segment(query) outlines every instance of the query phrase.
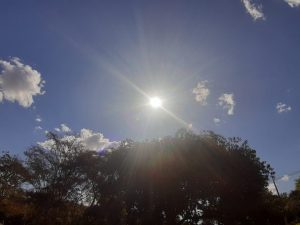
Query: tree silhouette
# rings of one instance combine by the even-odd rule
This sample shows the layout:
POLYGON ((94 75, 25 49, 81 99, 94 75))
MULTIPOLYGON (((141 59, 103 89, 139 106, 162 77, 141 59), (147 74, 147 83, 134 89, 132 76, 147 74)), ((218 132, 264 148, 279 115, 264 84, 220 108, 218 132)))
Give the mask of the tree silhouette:
POLYGON ((4 219, 9 222, 5 224, 17 224, 22 222, 24 214, 25 209, 24 204, 24 192, 22 189, 22 184, 28 179, 28 175, 26 170, 23 165, 21 160, 17 157, 15 155, 11 155, 7 152, 3 152, 0 158, 0 219, 4 219))
POLYGON ((286 209, 287 213, 288 221, 291 221, 291 224, 295 224, 300 223, 300 187, 299 189, 300 184, 300 180, 299 178, 295 180, 295 190, 291 192, 288 199, 287 200, 286 209))
POLYGON ((25 157, 23 162, 8 154, 2 156, 0 162, 6 172, 1 174, 1 187, 7 187, 0 192, 9 202, 13 206, 21 205, 19 212, 10 217, 12 210, 0 210, 0 216, 8 221, 6 224, 84 225, 113 224, 125 225, 154 224, 218 224, 222 225, 253 224, 284 224, 283 218, 285 201, 281 198, 273 195, 267 190, 268 179, 275 174, 270 165, 258 158, 254 149, 249 146, 247 142, 237 138, 231 138, 227 139, 211 132, 205 132, 199 135, 183 130, 179 130, 174 137, 168 137, 157 140, 138 142, 127 140, 122 141, 117 149, 106 149, 100 152, 90 151, 75 138, 61 136, 48 132, 47 139, 48 146, 38 145, 32 147, 25 151, 25 157), (21 201, 12 200, 9 193, 20 193, 21 201), (4 173, 11 174, 12 181, 2 179, 4 173), (12 220, 17 216, 19 220, 12 220))
POLYGON ((227 139, 209 132, 200 136, 186 131, 180 130, 176 136, 148 142, 123 145, 107 157, 107 176, 112 188, 103 195, 109 197, 104 201, 98 200, 100 206, 106 207, 111 206, 113 210, 107 210, 107 215, 102 216, 108 220, 113 213, 113 219, 120 218, 117 223, 122 224, 121 217, 127 224, 197 224, 200 220, 204 224, 257 224, 257 222, 267 222, 268 218, 264 221, 259 211, 268 209, 263 200, 268 193, 267 189, 268 179, 273 172, 270 166, 257 157, 255 151, 248 146, 247 142, 242 142, 239 138, 227 139))
POLYGON ((298 178, 297 180, 296 178, 295 185, 295 189, 296 191, 300 191, 300 178, 298 178))

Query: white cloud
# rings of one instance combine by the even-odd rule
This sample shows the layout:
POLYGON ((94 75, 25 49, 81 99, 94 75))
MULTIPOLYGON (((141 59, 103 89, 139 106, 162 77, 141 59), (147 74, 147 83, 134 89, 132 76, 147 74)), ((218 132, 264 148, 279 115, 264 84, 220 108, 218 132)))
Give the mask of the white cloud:
MULTIPOLYGON (((100 151, 107 148, 114 148, 118 146, 120 142, 111 142, 109 139, 105 138, 103 134, 98 132, 95 132, 91 130, 83 128, 77 136, 65 134, 61 139, 61 140, 68 141, 73 141, 75 138, 75 142, 80 143, 87 149, 89 150, 96 151, 100 151)), ((55 143, 51 140, 47 140, 43 142, 38 142, 39 145, 48 150, 52 148, 55 143)), ((64 124, 61 124, 61 128, 55 128, 58 132, 62 131, 66 133, 62 128, 64 124)), ((68 129, 71 131, 70 127, 68 129)))
POLYGON ((297 7, 300 6, 300 0, 284 0, 285 2, 289 4, 289 6, 293 7, 297 7))
POLYGON ((35 130, 41 130, 44 129, 40 126, 37 126, 36 125, 35 130))
POLYGON ((188 124, 188 129, 192 129, 193 127, 192 123, 188 124))
POLYGON ((193 93, 195 94, 195 98, 197 102, 198 102, 202 105, 206 105, 207 104, 206 100, 210 93, 210 91, 206 86, 206 84, 209 82, 206 80, 204 81, 200 81, 197 85, 197 87, 193 89, 193 93))
POLYGON ((39 123, 42 122, 42 118, 38 116, 35 120, 35 121, 39 123))
POLYGON ((71 132, 71 129, 65 124, 61 124, 61 131, 67 133, 67 132, 71 132))
POLYGON ((104 135, 100 133, 94 132, 92 130, 86 129, 81 129, 79 140, 87 149, 95 151, 100 150, 106 148, 112 144, 114 143, 112 142, 110 142, 109 139, 105 138, 104 139, 104 135))
POLYGON ((37 142, 37 144, 41 146, 43 148, 49 150, 55 145, 55 141, 51 139, 52 140, 47 140, 43 142, 37 142))
POLYGON ((278 113, 288 112, 292 110, 292 107, 285 104, 281 102, 279 102, 278 104, 277 102, 276 109, 278 113))
POLYGON ((60 127, 55 128, 53 129, 57 132, 61 132, 68 133, 72 131, 66 124, 61 124, 60 127))
POLYGON ((277 195, 277 192, 275 186, 272 182, 270 182, 267 187, 268 189, 273 195, 277 195))
POLYGON ((264 20, 265 18, 264 14, 262 10, 262 5, 256 5, 256 4, 251 1, 253 0, 242 0, 242 2, 247 11, 252 17, 255 20, 261 19, 264 20))
POLYGON ((6 100, 12 102, 18 102, 22 106, 27 108, 31 106, 34 102, 33 97, 37 95, 42 95, 45 93, 42 89, 44 85, 45 81, 42 80, 41 75, 38 71, 34 70, 31 66, 25 65, 17 58, 13 58, 9 61, 0 60, 0 67, 2 70, 0 73, 0 102, 6 100))
POLYGON ((280 181, 287 182, 289 181, 290 177, 287 175, 285 175, 281 177, 280 180, 280 181))
POLYGON ((219 118, 214 118, 213 121, 217 126, 221 121, 219 118))
POLYGON ((219 105, 222 106, 223 106, 223 108, 228 110, 227 113, 229 115, 233 115, 234 113, 234 109, 235 105, 234 96, 232 93, 228 94, 229 93, 226 93, 222 94, 219 98, 219 105))

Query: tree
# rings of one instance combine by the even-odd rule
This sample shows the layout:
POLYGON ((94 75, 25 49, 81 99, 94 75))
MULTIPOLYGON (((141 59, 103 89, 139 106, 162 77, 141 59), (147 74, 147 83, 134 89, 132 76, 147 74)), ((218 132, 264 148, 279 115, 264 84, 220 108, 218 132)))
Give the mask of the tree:
POLYGON ((300 191, 300 178, 298 178, 297 180, 296 178, 295 185, 295 189, 296 191, 300 191))
POLYGON ((269 210, 263 198, 267 193, 268 178, 274 173, 271 167, 256 156, 256 152, 245 142, 238 138, 226 139, 212 133, 206 133, 202 135, 198 135, 185 131, 179 131, 176 136, 153 141, 123 145, 107 157, 107 163, 106 167, 107 179, 113 189, 104 192, 102 197, 98 200, 99 210, 106 208, 106 213, 100 215, 104 221, 114 220, 103 224, 196 224, 201 221, 205 224, 268 224, 271 218, 264 218, 261 212, 269 210))
POLYGON ((27 174, 20 159, 19 159, 15 156, 11 156, 8 152, 4 152, 0 157, 0 198, 6 198, 12 195, 14 195, 21 191, 21 185, 25 180, 27 176, 27 174))
POLYGON ((72 224, 79 219, 86 205, 91 204, 95 192, 94 185, 91 181, 91 179, 97 180, 97 175, 99 171, 99 167, 95 166, 95 162, 102 160, 95 152, 89 151, 79 142, 74 138, 70 137, 68 138, 52 133, 48 133, 46 142, 43 145, 39 144, 30 148, 25 153, 25 161, 26 168, 31 177, 28 181, 31 188, 28 194, 33 207, 32 211, 34 212, 29 219, 35 224, 72 224))
MULTIPOLYGON (((173 224, 235 225, 246 224, 279 225, 284 224, 283 213, 284 199, 273 195, 267 190, 268 179, 275 174, 270 165, 258 158, 255 151, 247 143, 239 138, 225 138, 208 131, 199 135, 184 130, 179 130, 174 137, 168 137, 157 140, 138 142, 127 140, 122 141, 117 149, 107 149, 101 152, 90 151, 81 144, 75 136, 61 136, 52 133, 48 134, 46 142, 32 147, 26 151, 24 161, 19 161, 19 165, 26 173, 26 179, 22 180, 6 190, 21 190, 23 197, 21 203, 23 207, 19 214, 21 223, 12 221, 10 224, 79 225, 115 224, 119 225, 162 224, 166 225, 173 224)), ((17 205, 16 201, 10 201, 13 206, 17 205)), ((17 167, 6 167, 10 170, 17 167)), ((2 184, 7 185, 6 181, 2 184)))
POLYGON ((26 209, 24 206, 24 192, 22 186, 28 177, 27 172, 23 165, 21 160, 15 155, 11 155, 7 152, 3 152, 0 158, 0 221, 5 220, 7 225, 14 224, 20 224, 23 220, 26 209))
POLYGON ((286 208, 288 215, 288 219, 291 223, 292 224, 300 223, 300 178, 299 178, 295 180, 295 190, 290 193, 289 196, 286 206, 286 208))

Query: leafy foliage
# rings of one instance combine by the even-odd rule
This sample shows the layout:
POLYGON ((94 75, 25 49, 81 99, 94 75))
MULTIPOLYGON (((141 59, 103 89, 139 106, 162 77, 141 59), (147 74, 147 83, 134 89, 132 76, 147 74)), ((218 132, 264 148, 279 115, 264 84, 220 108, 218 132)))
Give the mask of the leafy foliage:
POLYGON ((247 142, 237 138, 227 139, 219 135, 209 132, 198 135, 185 130, 179 130, 174 137, 168 137, 158 140, 139 142, 124 140, 117 149, 107 149, 100 153, 88 150, 74 139, 66 138, 51 133, 47 135, 49 146, 36 145, 25 151, 24 162, 6 153, 0 157, 1 181, 0 219, 5 219, 6 224, 34 224, 59 225, 130 224, 134 225, 143 224, 218 224, 222 225, 249 224, 284 224, 287 220, 291 221, 298 216, 299 211, 287 197, 283 198, 274 196, 267 190, 268 179, 275 174, 270 165, 258 158, 254 149, 249 146, 247 142), (283 217, 289 212, 288 217, 283 217))

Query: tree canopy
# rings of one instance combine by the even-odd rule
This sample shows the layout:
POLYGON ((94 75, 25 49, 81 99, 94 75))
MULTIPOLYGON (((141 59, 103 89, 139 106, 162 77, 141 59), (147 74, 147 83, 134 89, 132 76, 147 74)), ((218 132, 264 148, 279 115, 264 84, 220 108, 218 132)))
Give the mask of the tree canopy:
POLYGON ((179 130, 174 137, 167 137, 150 141, 138 142, 127 140, 120 142, 119 146, 99 152, 91 151, 74 139, 66 138, 53 133, 47 135, 48 147, 39 144, 28 149, 23 160, 5 153, 0 157, 0 183, 1 187, 0 216, 8 224, 62 224, 66 225, 127 224, 218 224, 222 225, 249 224, 284 224, 283 215, 283 201, 269 192, 267 188, 269 177, 274 176, 274 172, 270 165, 260 159, 246 141, 236 138, 225 138, 211 132, 205 132, 199 135, 183 130, 179 130))

